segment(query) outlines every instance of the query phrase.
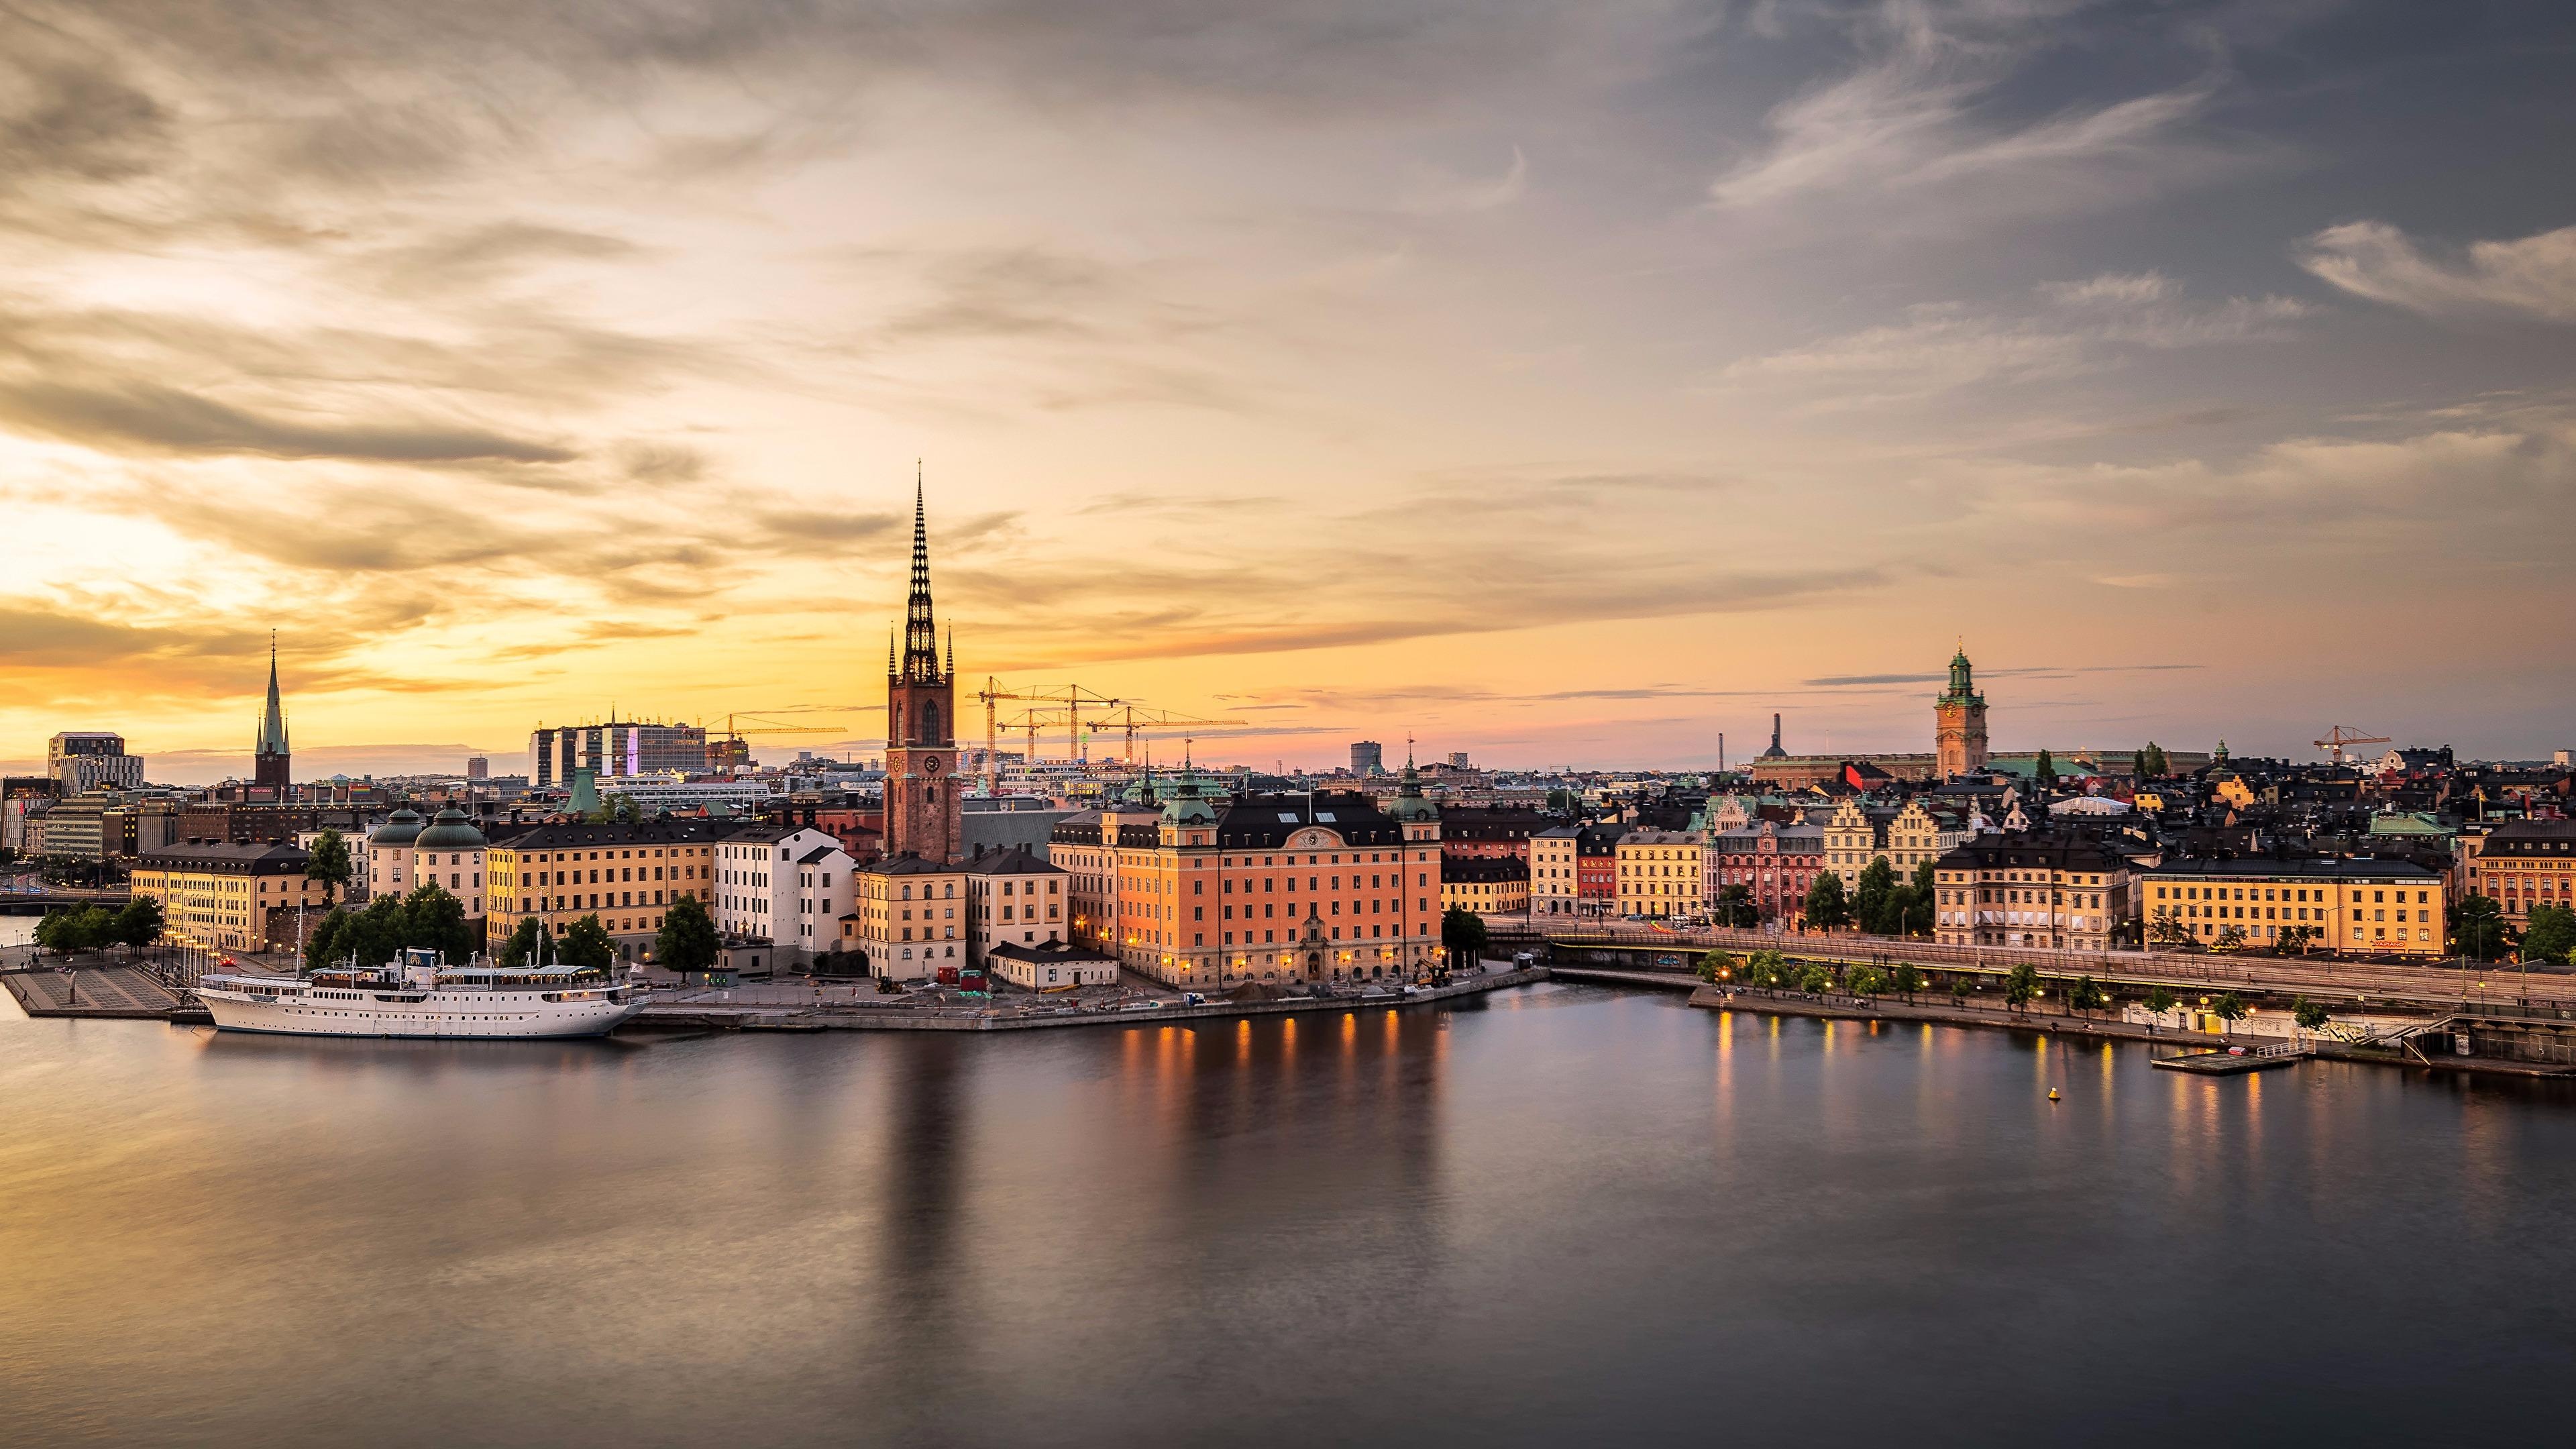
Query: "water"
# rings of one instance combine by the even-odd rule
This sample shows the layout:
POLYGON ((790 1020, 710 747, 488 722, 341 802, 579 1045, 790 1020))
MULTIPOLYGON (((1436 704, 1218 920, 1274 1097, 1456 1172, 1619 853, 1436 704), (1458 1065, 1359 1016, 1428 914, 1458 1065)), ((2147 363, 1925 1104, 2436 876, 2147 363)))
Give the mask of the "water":
POLYGON ((2474 1084, 2329 1064, 2215 1082, 2148 1070, 2145 1051, 1944 1028, 1869 1028, 1694 1012, 1667 995, 1550 985, 1456 1010, 987 1036, 843 1035, 553 1045, 309 1043, 120 1023, 0 1022, 0 1397, 10 1444, 1494 1444, 1855 1442, 2171 1444, 2464 1442, 2546 1430, 2570 1331, 2576 1100, 2562 1088, 2474 1084))

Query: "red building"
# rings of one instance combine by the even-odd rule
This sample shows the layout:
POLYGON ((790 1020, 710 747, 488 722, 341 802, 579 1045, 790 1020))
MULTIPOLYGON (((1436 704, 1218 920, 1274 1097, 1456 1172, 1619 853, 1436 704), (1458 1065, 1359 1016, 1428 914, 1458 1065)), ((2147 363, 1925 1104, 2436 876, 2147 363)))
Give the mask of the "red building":
POLYGON ((1810 824, 1784 826, 1768 820, 1744 829, 1720 832, 1707 847, 1701 887, 1711 905, 1727 886, 1744 886, 1765 918, 1795 919, 1802 911, 1807 890, 1824 864, 1823 827, 1810 824))
POLYGON ((1443 856, 1452 859, 1528 859, 1530 837, 1561 822, 1535 809, 1452 806, 1439 811, 1443 856))
POLYGON ((1586 827, 1577 840, 1577 896, 1579 909, 1587 913, 1608 913, 1615 909, 1617 894, 1616 844, 1627 828, 1617 823, 1586 827))

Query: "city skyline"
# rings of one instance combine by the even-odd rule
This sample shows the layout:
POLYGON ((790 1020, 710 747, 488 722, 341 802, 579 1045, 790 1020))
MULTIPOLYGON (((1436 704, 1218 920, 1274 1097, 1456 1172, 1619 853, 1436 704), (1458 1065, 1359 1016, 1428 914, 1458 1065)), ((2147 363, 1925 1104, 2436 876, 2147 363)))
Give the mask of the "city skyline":
POLYGON ((282 4, 37 8, 12 22, 0 211, 0 488, 25 540, 0 603, 1 755, 33 760, 56 729, 115 729, 172 782, 248 776, 273 628, 305 779, 512 758, 538 721, 873 701, 876 636, 902 613, 910 483, 921 457, 961 682, 1064 683, 1262 726, 1208 737, 1201 757, 1328 766, 1363 736, 1514 766, 1703 767, 1758 752, 1777 709, 1798 753, 1921 750, 1954 642, 1976 659, 1998 750, 2140 742, 2302 759, 2332 723, 2492 758, 2564 749, 2571 647, 2553 630, 2476 630, 2462 614, 2556 617, 2551 526, 2576 515, 2576 208, 2561 173, 2576 126, 2555 99, 2576 23, 2544 6, 2261 5, 1935 4, 1265 7, 1180 21, 1144 5, 1085 15, 960 6, 892 24, 862 11, 677 5, 639 14, 346 10, 364 24, 305 26, 282 4))

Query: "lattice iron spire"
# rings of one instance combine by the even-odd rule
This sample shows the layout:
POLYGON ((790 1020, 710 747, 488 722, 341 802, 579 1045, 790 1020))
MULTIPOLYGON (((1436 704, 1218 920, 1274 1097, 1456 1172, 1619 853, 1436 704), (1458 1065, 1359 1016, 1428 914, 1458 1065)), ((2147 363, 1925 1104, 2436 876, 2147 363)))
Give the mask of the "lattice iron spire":
POLYGON ((938 636, 933 607, 926 536, 926 512, 919 460, 917 461, 915 526, 901 678, 910 683, 935 683, 944 677, 940 667, 938 636))

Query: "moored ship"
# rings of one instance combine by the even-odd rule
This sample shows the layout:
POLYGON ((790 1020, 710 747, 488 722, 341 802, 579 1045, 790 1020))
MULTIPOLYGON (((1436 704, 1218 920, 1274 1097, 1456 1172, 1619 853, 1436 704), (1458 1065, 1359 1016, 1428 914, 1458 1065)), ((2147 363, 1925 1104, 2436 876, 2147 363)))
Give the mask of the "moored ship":
POLYGON ((446 964, 435 950, 414 947, 381 968, 329 968, 301 977, 275 977, 227 973, 204 976, 195 991, 221 1030, 335 1036, 530 1039, 603 1035, 641 1011, 650 991, 639 983, 618 983, 596 970, 562 965, 509 969, 495 966, 446 964))

